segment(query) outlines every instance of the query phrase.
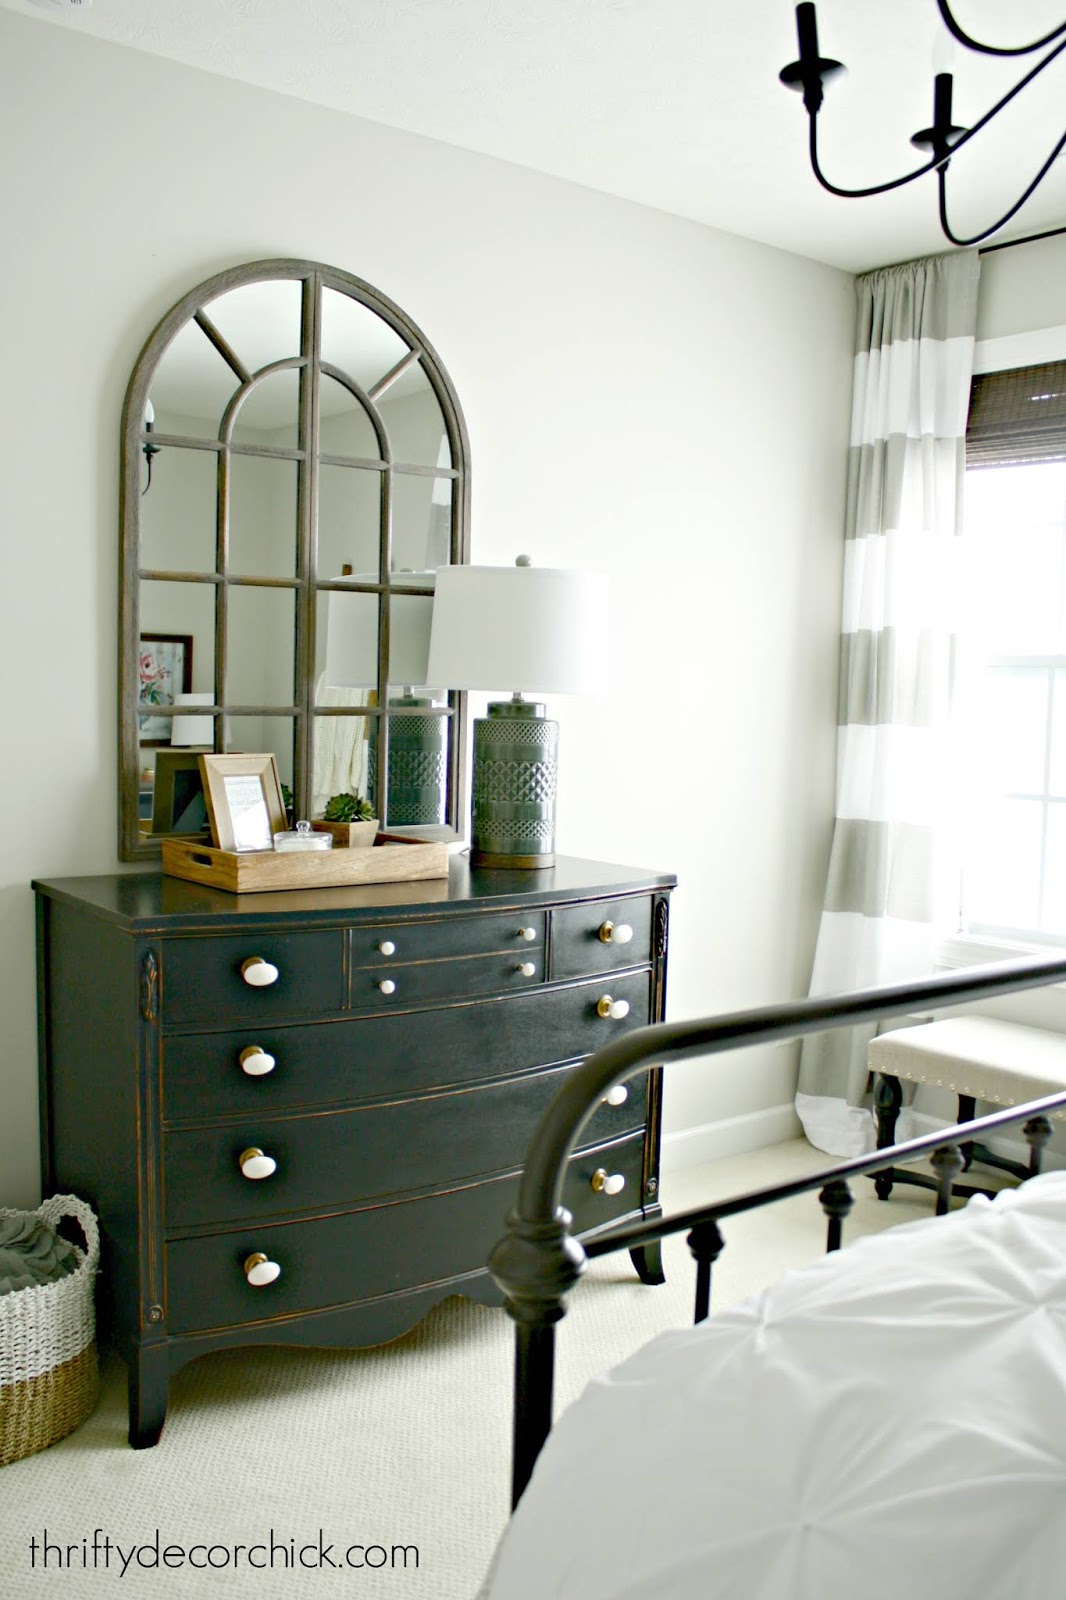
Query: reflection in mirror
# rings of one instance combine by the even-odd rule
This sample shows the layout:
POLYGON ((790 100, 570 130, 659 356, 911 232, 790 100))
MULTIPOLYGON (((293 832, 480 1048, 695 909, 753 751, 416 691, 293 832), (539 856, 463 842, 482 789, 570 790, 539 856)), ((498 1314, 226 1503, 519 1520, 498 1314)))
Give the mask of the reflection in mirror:
POLYGON ((294 589, 233 584, 228 590, 225 703, 236 706, 293 706, 295 699, 294 652, 295 628, 295 594, 294 589))
POLYGON ((302 349, 302 283, 294 280, 275 279, 243 284, 229 290, 206 303, 203 314, 248 373, 252 374, 277 361, 300 356, 302 349))
MULTIPOLYGON (((407 707, 412 714, 391 716, 388 758, 389 780, 385 824, 390 827, 414 825, 439 825, 445 821, 447 718, 442 710, 430 711, 434 703, 427 694, 390 697, 390 707, 407 707)), ((370 746, 368 784, 376 792, 376 750, 370 746)))
MULTIPOLYGON (((314 717, 314 777, 312 801, 312 816, 322 816, 330 798, 337 794, 348 793, 365 796, 376 806, 375 786, 370 782, 369 761, 376 724, 375 718, 351 714, 314 717)), ((353 703, 334 698, 327 693, 321 701, 324 705, 353 703)))
MULTIPOLYGON (((172 705, 172 691, 179 688, 212 691, 214 686, 215 585, 211 583, 173 582, 146 580, 140 584, 140 616, 142 641, 153 635, 171 636, 188 640, 188 653, 185 659, 188 680, 180 685, 172 682, 157 689, 165 697, 157 703, 172 705)), ((138 699, 143 702, 154 697, 145 679, 149 668, 142 648, 138 699)))
POLYGON ((382 510, 382 473, 371 469, 324 464, 319 467, 318 581, 330 581, 343 575, 346 567, 354 572, 371 573, 377 581, 382 510))
POLYGON ((321 360, 325 365, 339 368, 353 378, 363 391, 373 397, 375 386, 411 354, 410 345, 371 308, 350 296, 325 286, 322 296, 321 360))
POLYGON ((140 705, 143 644, 153 643, 157 692, 201 695, 204 744, 221 752, 273 753, 303 816, 313 816, 341 788, 371 794, 392 825, 428 820, 454 827, 464 808, 463 700, 434 694, 408 648, 427 631, 435 567, 466 559, 467 471, 465 430, 454 392, 429 343, 402 311, 352 275, 318 263, 287 260, 236 267, 191 291, 167 314, 145 346, 129 382, 123 426, 123 505, 121 853, 127 861, 159 854, 150 835, 155 756, 181 751, 171 740, 174 707, 140 705), (388 664, 379 656, 379 614, 391 638, 388 664), (372 768, 388 748, 388 762, 379 779, 372 768), (349 576, 351 589, 322 589, 349 576), (201 440, 199 450, 166 440, 201 440))
POLYGON ((149 397, 155 413, 154 425, 157 432, 195 438, 216 439, 220 436, 221 419, 239 384, 239 379, 197 323, 190 320, 176 334, 164 354, 152 378, 149 397))
POLYGON ((156 571, 189 572, 214 572, 216 559, 215 511, 219 457, 215 451, 174 446, 157 448, 153 458, 151 484, 143 491, 141 513, 141 567, 156 571))
POLYGON ((229 571, 235 575, 253 577, 294 578, 296 570, 298 462, 282 458, 233 454, 229 463, 229 571))
POLYGON ((273 754, 276 760, 280 780, 287 791, 293 788, 294 760, 294 721, 292 717, 270 716, 257 717, 233 715, 226 717, 226 751, 234 753, 273 754))
POLYGON ((230 437, 232 443, 255 446, 266 449, 296 449, 299 443, 299 371, 294 367, 268 373, 257 380, 239 401, 232 425, 230 437))
POLYGON ((407 570, 431 569, 448 563, 447 553, 450 545, 451 510, 451 479, 411 474, 397 471, 393 481, 392 519, 393 526, 392 565, 394 574, 407 570))
POLYGON ((389 434, 392 450, 392 459, 397 463, 430 467, 451 468, 451 459, 443 413, 421 364, 407 369, 379 398, 378 405, 389 434))
POLYGON ((320 440, 322 454, 377 460, 381 458, 381 450, 376 432, 365 407, 345 385, 329 375, 322 375, 320 386, 320 440))

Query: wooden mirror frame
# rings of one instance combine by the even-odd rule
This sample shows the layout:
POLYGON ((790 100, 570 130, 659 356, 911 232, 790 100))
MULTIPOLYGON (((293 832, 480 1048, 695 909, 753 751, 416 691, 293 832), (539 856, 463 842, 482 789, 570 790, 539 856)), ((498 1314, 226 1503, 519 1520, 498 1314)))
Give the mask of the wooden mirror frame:
MULTIPOLYGON (((138 357, 127 389, 122 422, 121 532, 122 544, 119 646, 119 857, 129 862, 159 858, 160 841, 144 830, 139 813, 140 740, 138 667, 142 580, 205 583, 215 586, 215 703, 197 707, 197 714, 214 718, 216 752, 225 751, 226 720, 230 715, 284 716, 293 718, 293 796, 296 815, 310 817, 315 723, 314 682, 316 603, 320 591, 348 587, 378 596, 378 703, 369 713, 376 746, 377 800, 383 821, 387 813, 389 727, 398 712, 388 709, 386 694, 390 603, 395 592, 404 593, 401 574, 391 574, 391 487, 398 472, 452 479, 450 502, 450 562, 468 561, 469 453, 465 424, 452 383, 428 340, 400 308, 355 276, 321 263, 289 258, 247 263, 214 276, 190 291, 160 320, 138 357), (230 584, 226 520, 219 515, 214 572, 157 571, 141 560, 142 490, 147 448, 190 447, 191 439, 145 428, 145 414, 154 375, 176 335, 212 301, 227 291, 271 280, 293 280, 302 285, 300 358, 272 364, 297 368, 299 384, 298 449, 284 453, 297 461, 296 568, 292 581, 239 576, 234 580, 244 586, 292 589, 295 607, 294 669, 296 702, 290 706, 248 706, 222 698, 226 667, 225 600, 230 584), (381 461, 363 463, 382 473, 378 581, 343 585, 318 579, 317 472, 320 449, 319 384, 323 369, 321 349, 322 290, 328 288, 350 297, 375 313, 409 348, 402 368, 418 364, 439 404, 450 451, 450 469, 393 462, 374 408, 374 397, 398 374, 389 372, 368 396, 354 382, 345 384, 367 409, 380 441, 381 461)), ((465 811, 466 696, 449 693, 444 815, 447 828, 456 833, 465 811)), ((194 448, 214 450, 218 458, 217 506, 230 460, 230 440, 196 439, 194 448)), ((233 355, 213 342, 226 361, 233 355)))

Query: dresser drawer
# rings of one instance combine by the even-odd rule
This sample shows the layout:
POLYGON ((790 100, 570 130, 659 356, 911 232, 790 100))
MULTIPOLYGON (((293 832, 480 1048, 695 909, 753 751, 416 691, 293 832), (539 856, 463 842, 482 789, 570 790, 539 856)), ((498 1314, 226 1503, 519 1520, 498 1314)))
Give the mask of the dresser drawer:
MULTIPOLYGON (((276 1217, 283 1213, 343 1205, 430 1188, 514 1169, 523 1160, 531 1130, 572 1069, 565 1066, 502 1083, 322 1115, 244 1121, 240 1124, 169 1132, 164 1139, 164 1215, 167 1228, 276 1217), (275 1171, 262 1178, 244 1176, 239 1158, 253 1149, 275 1163, 275 1171)), ((621 1105, 602 1104, 583 1135, 584 1145, 644 1127, 644 1080, 638 1082, 621 1105)))
POLYGON ((649 974, 645 971, 561 986, 547 986, 494 999, 441 1006, 433 1010, 410 1009, 397 995, 393 1014, 366 1015, 356 1019, 287 1027, 254 1025, 218 1033, 170 1034, 163 1045, 163 1108, 166 1121, 334 1104, 503 1077, 531 1068, 574 1059, 591 1052, 620 1033, 650 1022, 651 988, 649 974), (266 1075, 250 1076, 241 1065, 241 1054, 256 1045, 276 1063, 266 1075), (623 1019, 600 1017, 597 1007, 607 996, 630 1007, 623 1019))
POLYGON ((345 1003, 344 934, 338 931, 282 933, 254 932, 233 936, 168 940, 163 943, 161 965, 161 998, 163 1026, 198 1021, 240 1021, 338 1011, 345 1003), (253 986, 242 973, 245 963, 256 958, 277 968, 277 978, 267 986, 253 986))
POLYGON ((377 966, 354 969, 351 982, 351 1010, 358 1011, 381 1008, 385 1003, 391 1007, 478 994, 499 994, 539 985, 544 981, 543 957, 539 947, 534 945, 505 954, 444 959, 401 965, 395 956, 377 966))
MULTIPOLYGON (((199 1331, 290 1317, 306 1310, 350 1304, 483 1270, 491 1247, 504 1232, 506 1216, 517 1191, 518 1175, 514 1173, 494 1180, 410 1200, 295 1223, 253 1224, 215 1235, 169 1242, 166 1249, 168 1327, 172 1333, 199 1331), (243 1263, 260 1251, 282 1269, 274 1282, 256 1289, 247 1282, 243 1263)), ((573 1158, 562 1198, 582 1232, 638 1211, 643 1139, 638 1133, 607 1148, 597 1157, 581 1154, 573 1158), (626 1190, 614 1197, 593 1191, 590 1180, 599 1167, 627 1175, 626 1190)))
POLYGON ((353 928, 351 932, 352 968, 402 964, 449 957, 514 954, 516 960, 534 959, 542 967, 546 919, 544 911, 520 910, 502 914, 458 916, 353 928))
POLYGON ((552 978, 564 978, 602 972, 649 963, 652 955, 651 924, 651 897, 644 895, 586 904, 560 907, 552 913, 552 978))

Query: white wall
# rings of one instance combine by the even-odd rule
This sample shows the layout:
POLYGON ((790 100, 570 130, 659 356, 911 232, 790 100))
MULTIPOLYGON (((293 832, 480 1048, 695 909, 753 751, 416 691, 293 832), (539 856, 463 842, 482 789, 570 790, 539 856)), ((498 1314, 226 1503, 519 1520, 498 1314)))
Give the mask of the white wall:
MULTIPOLYGON (((322 260, 356 273, 399 303, 430 337, 457 387, 472 441, 474 559, 505 562, 525 548, 538 562, 602 567, 613 577, 614 679, 607 701, 556 705, 564 725, 559 844, 564 851, 677 871, 669 1005, 674 1018, 778 999, 806 988, 830 829, 842 501, 853 320, 851 282, 843 273, 524 170, 0 11, 0 215, 5 230, 2 386, 4 575, 0 637, 5 682, 7 773, 0 844, 1 1017, 0 1205, 32 1202, 37 1190, 33 918, 29 879, 115 871, 119 419, 128 373, 157 319, 190 287, 231 264, 283 254, 322 260)), ((666 1114, 673 1129, 785 1104, 791 1097, 791 1062, 783 1053, 672 1081, 666 1114)))

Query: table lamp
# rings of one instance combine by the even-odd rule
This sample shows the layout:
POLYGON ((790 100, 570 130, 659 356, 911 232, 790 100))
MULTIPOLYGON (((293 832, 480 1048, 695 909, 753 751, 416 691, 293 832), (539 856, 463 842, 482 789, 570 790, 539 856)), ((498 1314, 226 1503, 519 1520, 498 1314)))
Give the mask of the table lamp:
POLYGON ((496 689, 510 685, 513 699, 489 703, 487 716, 474 722, 471 861, 483 865, 538 869, 555 864, 558 724, 546 718, 544 704, 523 699, 523 693, 596 693, 605 688, 607 675, 607 578, 602 574, 535 567, 521 555, 514 567, 446 566, 437 571, 428 666, 428 681, 453 689, 496 689))

